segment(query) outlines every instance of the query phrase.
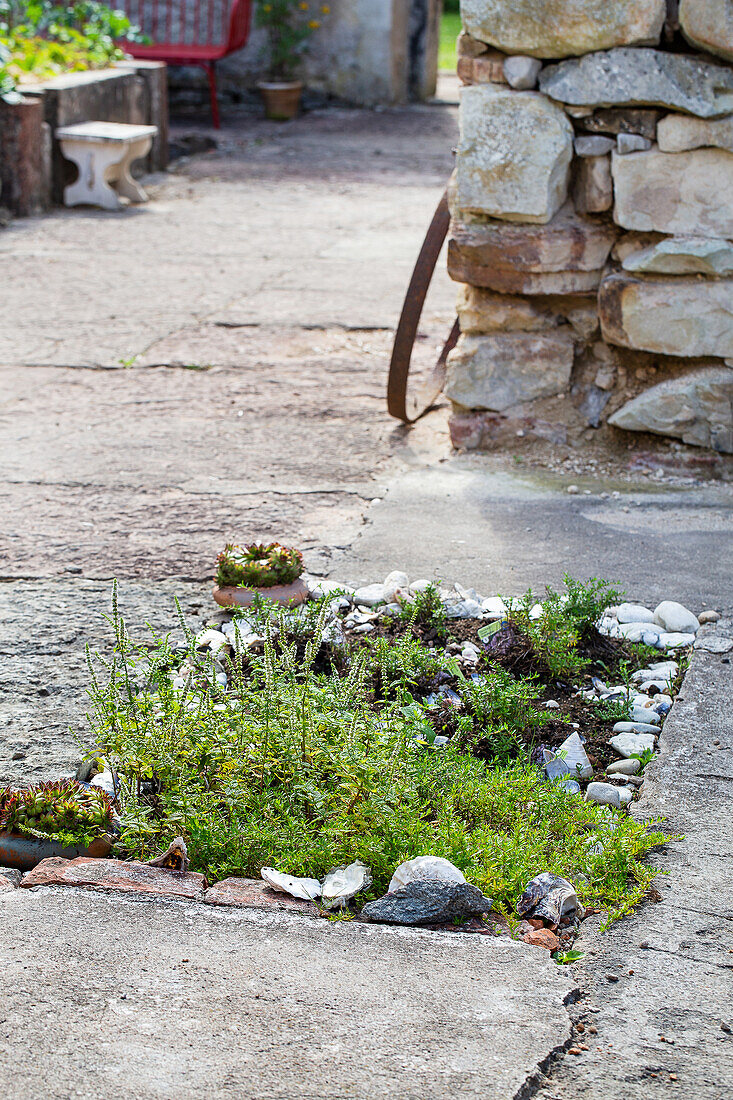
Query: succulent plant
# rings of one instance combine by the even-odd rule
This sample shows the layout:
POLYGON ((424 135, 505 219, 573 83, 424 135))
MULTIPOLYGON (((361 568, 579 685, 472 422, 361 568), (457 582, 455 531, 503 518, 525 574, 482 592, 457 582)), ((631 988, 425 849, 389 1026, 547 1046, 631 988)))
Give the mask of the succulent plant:
POLYGON ((8 788, 0 790, 0 827, 22 835, 56 839, 66 842, 80 841, 87 843, 92 839, 111 830, 113 809, 109 796, 99 788, 85 788, 70 779, 16 790, 8 788))
POLYGON ((298 550, 282 546, 278 543, 262 544, 255 543, 244 547, 227 544, 224 550, 218 555, 216 581, 220 587, 236 587, 263 588, 290 584, 298 578, 303 571, 302 555, 298 550))

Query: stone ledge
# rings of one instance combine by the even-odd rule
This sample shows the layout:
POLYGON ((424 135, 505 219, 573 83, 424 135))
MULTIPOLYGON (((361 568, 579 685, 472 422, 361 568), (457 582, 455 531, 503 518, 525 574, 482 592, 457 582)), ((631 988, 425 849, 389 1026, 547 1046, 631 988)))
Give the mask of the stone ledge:
POLYGON ((30 888, 38 886, 55 886, 78 887, 106 892, 120 892, 200 900, 203 896, 207 883, 205 876, 199 873, 170 871, 152 867, 146 864, 108 859, 96 859, 81 857, 71 860, 55 857, 44 860, 23 878, 20 888, 30 888))

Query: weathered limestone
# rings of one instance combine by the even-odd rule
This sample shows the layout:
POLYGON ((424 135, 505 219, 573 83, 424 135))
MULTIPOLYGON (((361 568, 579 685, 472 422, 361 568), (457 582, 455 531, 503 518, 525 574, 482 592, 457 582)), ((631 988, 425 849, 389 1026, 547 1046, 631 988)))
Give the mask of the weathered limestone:
POLYGON ((658 123, 657 134, 659 149, 664 152, 677 153, 704 147, 716 147, 733 152, 733 115, 713 120, 703 120, 690 115, 669 114, 658 123))
POLYGON ((679 11, 680 26, 684 35, 693 45, 729 60, 733 60, 733 7, 730 0, 680 0, 679 11))
POLYGON ((508 224, 497 221, 482 223, 464 224, 454 218, 451 227, 448 252, 448 273, 458 281, 507 293, 550 294, 584 293, 598 286, 602 270, 615 240, 616 233, 612 225, 578 215, 569 203, 545 226, 508 224))
POLYGON ((576 162, 573 186, 573 197, 577 211, 583 214, 597 213, 610 210, 613 205, 613 187, 610 156, 583 156, 576 162))
POLYGON ((715 117, 733 111, 733 72, 728 68, 692 57, 643 48, 619 48, 544 67, 539 78, 540 90, 553 99, 567 104, 608 106, 661 105, 703 117, 715 117))
POLYGON ((562 328, 547 334, 518 333, 484 336, 461 336, 456 347, 450 354, 444 392, 453 402, 470 408, 487 409, 500 412, 532 399, 551 396, 563 392, 568 386, 573 363, 574 347, 572 336, 562 328))
POLYGON ((685 443, 727 453, 733 453, 733 369, 710 365, 653 386, 629 402, 610 417, 609 422, 613 426, 633 431, 645 431, 679 438, 685 443))
POLYGON ((461 137, 456 163, 455 184, 455 205, 457 209, 512 221, 547 223, 566 200, 573 137, 572 126, 562 110, 537 93, 524 93, 490 85, 475 85, 462 89, 460 113, 461 137))
POLYGON ((698 235, 719 238, 733 238, 733 154, 717 149, 703 149, 677 154, 669 154, 653 150, 624 156, 612 155, 612 171, 615 189, 614 220, 624 228, 680 235, 698 235))
POLYGON ((672 355, 692 357, 715 356, 722 358, 733 355, 733 279, 703 280, 679 276, 672 279, 636 279, 626 274, 615 274, 603 280, 598 297, 602 334, 605 340, 616 345, 672 355))
POLYGON ((461 331, 465 333, 486 333, 516 331, 543 331, 558 324, 557 316, 542 299, 529 299, 522 297, 498 294, 471 285, 463 285, 459 291, 457 309, 461 331))
POLYGON ((504 59, 504 75, 507 83, 513 88, 519 90, 530 90, 536 88, 539 74, 542 66, 539 60, 528 56, 520 55, 513 55, 504 59))
POLYGON ((461 0, 461 11, 464 27, 473 37, 491 44, 508 53, 526 54, 541 58, 555 58, 577 55, 621 45, 658 43, 665 15, 665 0, 511 0, 461 0))
POLYGON ((647 247, 629 252, 622 260, 623 269, 631 272, 685 275, 699 274, 716 277, 733 275, 733 245, 730 241, 690 237, 686 238, 665 238, 647 247))

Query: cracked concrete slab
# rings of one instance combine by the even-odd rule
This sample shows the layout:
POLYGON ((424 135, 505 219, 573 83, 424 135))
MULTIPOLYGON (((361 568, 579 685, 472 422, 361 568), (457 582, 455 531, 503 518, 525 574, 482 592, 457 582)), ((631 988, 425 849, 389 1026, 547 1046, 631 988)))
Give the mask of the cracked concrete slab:
POLYGON ((386 494, 369 507, 356 541, 339 563, 342 577, 350 583, 369 583, 396 568, 406 568, 411 575, 473 585, 485 595, 500 593, 512 595, 531 587, 541 593, 546 584, 561 585, 564 572, 583 580, 596 576, 619 583, 634 598, 654 602, 675 598, 699 608, 730 604, 730 579, 733 574, 733 495, 729 485, 712 482, 687 488, 663 487, 639 479, 631 483, 587 476, 582 483, 591 495, 567 495, 567 478, 542 470, 510 470, 506 459, 465 455, 400 472, 390 480, 386 494))
MULTIPOLYGON (((605 936, 584 925, 581 942, 589 953, 575 971, 584 995, 570 1011, 584 1032, 575 1031, 574 1043, 583 1042, 589 1049, 556 1061, 542 1080, 539 1095, 564 1100, 619 1100, 639 1095, 652 1098, 678 1095, 703 1100, 722 1100, 733 1092, 733 955, 731 951, 733 924, 733 888, 730 868, 733 839, 729 798, 733 781, 733 675, 730 662, 696 650, 681 692, 660 737, 660 755, 647 769, 642 799, 633 806, 634 816, 643 819, 664 815, 669 831, 685 838, 668 846, 655 860, 666 875, 659 883, 660 902, 647 904, 605 936)), ((730 632, 733 619, 722 624, 730 632)))
POLYGON ((563 1002, 573 991, 573 978, 550 961, 546 951, 483 936, 425 932, 232 911, 217 911, 192 903, 154 903, 43 887, 0 894, 0 967, 4 988, 0 1027, 0 1093, 16 1100, 60 1100, 71 1095, 87 1100, 141 1097, 211 1098, 226 1096, 291 1100, 317 1095, 332 1100, 443 1100, 447 1096, 493 1100, 516 1096, 551 1051, 569 1041, 570 1021, 563 1002), (44 1038, 35 1056, 17 1057, 33 1034, 44 1038))

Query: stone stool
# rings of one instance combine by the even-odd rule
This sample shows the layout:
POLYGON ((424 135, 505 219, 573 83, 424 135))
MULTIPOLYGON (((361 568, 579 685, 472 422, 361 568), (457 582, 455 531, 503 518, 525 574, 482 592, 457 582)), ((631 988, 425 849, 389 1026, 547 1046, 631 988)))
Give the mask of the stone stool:
POLYGON ((136 203, 147 201, 147 194, 130 175, 130 167, 134 161, 146 155, 157 132, 157 127, 94 121, 58 128, 56 132, 63 154, 77 165, 79 173, 77 180, 65 188, 64 201, 66 206, 85 204, 96 205, 112 211, 123 208, 122 197, 136 203))

